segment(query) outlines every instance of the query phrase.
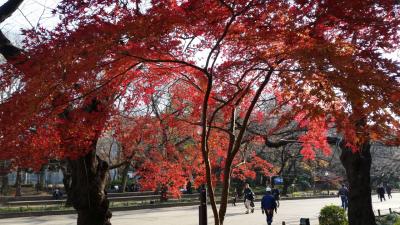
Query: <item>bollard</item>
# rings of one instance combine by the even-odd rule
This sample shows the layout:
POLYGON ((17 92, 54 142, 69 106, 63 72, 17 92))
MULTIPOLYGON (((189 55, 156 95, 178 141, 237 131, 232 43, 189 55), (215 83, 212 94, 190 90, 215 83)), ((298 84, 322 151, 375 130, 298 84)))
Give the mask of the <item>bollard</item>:
POLYGON ((393 209, 389 208, 389 213, 392 214, 392 210, 393 209))
POLYGON ((199 225, 207 225, 207 192, 205 187, 204 184, 200 191, 200 198, 199 215, 199 225))
POLYGON ((381 213, 379 209, 378 210, 378 214, 379 218, 381 215, 381 213))
POLYGON ((300 225, 310 225, 310 222, 309 218, 301 218, 300 221, 300 225))
POLYGON ((282 225, 286 225, 285 220, 284 222, 283 220, 282 225))

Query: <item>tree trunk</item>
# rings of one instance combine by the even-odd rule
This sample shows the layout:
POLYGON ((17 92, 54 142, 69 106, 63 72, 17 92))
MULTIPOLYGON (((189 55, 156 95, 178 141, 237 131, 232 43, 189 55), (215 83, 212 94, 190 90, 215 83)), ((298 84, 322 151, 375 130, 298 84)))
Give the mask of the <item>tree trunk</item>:
POLYGON ((207 191, 208 193, 209 198, 211 207, 213 212, 214 220, 214 225, 220 225, 220 223, 218 211, 216 202, 214 189, 212 184, 211 165, 208 156, 205 156, 205 154, 203 151, 203 156, 206 172, 207 191))
POLYGON ((283 183, 282 192, 282 196, 287 196, 289 187, 293 182, 293 179, 292 179, 288 177, 283 177, 283 183))
POLYGON ((15 195, 16 197, 21 196, 21 169, 19 168, 17 169, 16 178, 15 186, 16 190, 15 195))
POLYGON ((9 183, 8 176, 9 175, 5 174, 2 176, 2 180, 1 193, 3 195, 7 195, 9 190, 9 183))
POLYGON ((87 155, 76 160, 69 160, 68 167, 68 171, 66 174, 64 181, 68 197, 67 202, 73 206, 77 210, 78 216, 77 225, 111 225, 110 219, 112 215, 109 209, 109 202, 105 191, 105 187, 107 179, 108 165, 107 163, 96 156, 96 142, 94 142, 91 147, 92 149, 87 155))
POLYGON ((342 150, 340 158, 343 165, 346 171, 348 182, 349 180, 349 206, 348 210, 349 224, 352 225, 376 225, 374 213, 372 207, 371 193, 370 178, 371 158, 370 149, 371 146, 369 142, 365 142, 360 148, 358 152, 354 153, 353 154, 352 150, 342 144, 341 147, 342 150))
POLYGON ((296 168, 296 158, 293 158, 286 172, 284 171, 286 170, 282 170, 283 184, 282 192, 282 196, 287 196, 288 192, 288 190, 291 184, 293 184, 294 180, 296 176, 297 171, 296 168), (294 174, 292 175, 290 175, 292 169, 294 174))
POLYGON ((45 188, 45 179, 46 173, 45 175, 46 170, 46 166, 42 166, 42 167, 39 174, 38 189, 38 190, 43 191, 45 188))
POLYGON ((219 213, 219 219, 220 225, 223 225, 226 213, 228 200, 229 194, 230 183, 231 177, 231 171, 232 171, 231 167, 232 161, 229 159, 227 159, 227 160, 224 171, 223 187, 221 195, 221 199, 219 213))
POLYGON ((124 166, 122 173, 122 186, 120 192, 125 192, 127 184, 128 173, 130 165, 129 163, 126 163, 124 166))

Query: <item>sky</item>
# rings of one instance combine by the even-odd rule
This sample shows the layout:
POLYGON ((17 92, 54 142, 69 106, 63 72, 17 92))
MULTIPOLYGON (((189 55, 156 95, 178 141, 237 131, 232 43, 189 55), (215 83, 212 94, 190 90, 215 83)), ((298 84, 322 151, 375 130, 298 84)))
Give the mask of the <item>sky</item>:
MULTIPOLYGON (((53 15, 51 12, 54 10, 60 0, 24 0, 24 1, 19 8, 13 15, 0 25, 0 28, 7 37, 15 44, 19 45, 19 43, 23 37, 21 35, 21 29, 26 29, 39 26, 38 25, 44 26, 48 28, 54 26, 58 21, 58 17, 53 15)), ((400 61, 400 49, 393 53, 387 55, 387 57, 395 60, 400 61)), ((0 0, 0 5, 2 5, 8 0, 0 0)))
MULTIPOLYGON (((21 34, 21 29, 28 29, 39 25, 48 27, 49 26, 54 26, 58 20, 57 16, 52 15, 52 11, 56 6, 59 0, 25 0, 21 5, 18 10, 14 12, 14 14, 0 25, 0 28, 3 32, 9 39, 15 43, 17 43, 22 39, 21 34)), ((8 0, 0 0, 0 5, 3 5, 8 0)))

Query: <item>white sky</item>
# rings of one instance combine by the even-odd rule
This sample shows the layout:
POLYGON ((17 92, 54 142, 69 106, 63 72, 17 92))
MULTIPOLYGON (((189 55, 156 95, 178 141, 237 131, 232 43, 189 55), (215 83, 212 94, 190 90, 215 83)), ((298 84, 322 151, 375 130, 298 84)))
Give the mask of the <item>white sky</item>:
MULTIPOLYGON (((51 14, 52 10, 57 6, 57 3, 61 0, 25 0, 14 14, 0 25, 0 28, 7 37, 13 42, 18 45, 22 37, 20 30, 28 28, 36 27, 40 25, 47 27, 53 27, 58 21, 58 17, 51 14)), ((391 54, 387 54, 387 57, 394 59, 398 61, 400 58, 400 50, 396 52, 391 54)), ((0 5, 4 4, 8 0, 0 0, 0 5)))
MULTIPOLYGON (((59 0, 25 0, 21 5, 18 10, 14 12, 14 14, 0 25, 0 28, 3 32, 10 40, 14 42, 18 42, 21 38, 21 34, 20 30, 29 28, 36 27, 40 24, 47 27, 49 26, 53 26, 58 22, 58 18, 53 16, 51 12, 56 6, 59 0)), ((0 5, 3 5, 8 0, 0 0, 0 5)))

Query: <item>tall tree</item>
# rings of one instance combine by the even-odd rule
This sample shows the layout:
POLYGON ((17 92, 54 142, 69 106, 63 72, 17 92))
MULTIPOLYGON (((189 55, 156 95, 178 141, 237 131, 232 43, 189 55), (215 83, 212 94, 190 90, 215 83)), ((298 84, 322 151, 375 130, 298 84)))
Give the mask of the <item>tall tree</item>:
MULTIPOLYGON (((1 86, 2 90, 1 115, 1 141, 3 149, 14 149, 10 151, 0 151, 1 158, 9 159, 17 165, 22 165, 39 170, 42 164, 47 163, 49 159, 66 159, 67 165, 64 176, 65 187, 68 195, 68 202, 78 211, 78 224, 86 224, 101 225, 110 224, 110 214, 105 188, 108 165, 96 155, 96 143, 102 132, 108 118, 112 111, 115 98, 123 95, 126 85, 121 78, 122 74, 130 77, 137 64, 113 66, 121 63, 120 59, 110 59, 111 52, 101 48, 107 46, 113 46, 120 38, 96 29, 94 25, 79 29, 71 28, 66 21, 70 19, 69 15, 64 14, 63 19, 65 23, 61 23, 55 30, 49 31, 44 29, 23 31, 26 37, 23 49, 15 47, 1 31, 0 36, 0 52, 7 61, 2 67, 1 86), (3 90, 11 90, 5 98, 3 90), (91 28, 98 32, 90 32, 91 28), (112 75, 107 74, 113 69, 112 75), (101 45, 99 40, 104 41, 101 45)), ((0 7, 0 23, 10 16, 16 10, 22 1, 9 0, 0 7)))

